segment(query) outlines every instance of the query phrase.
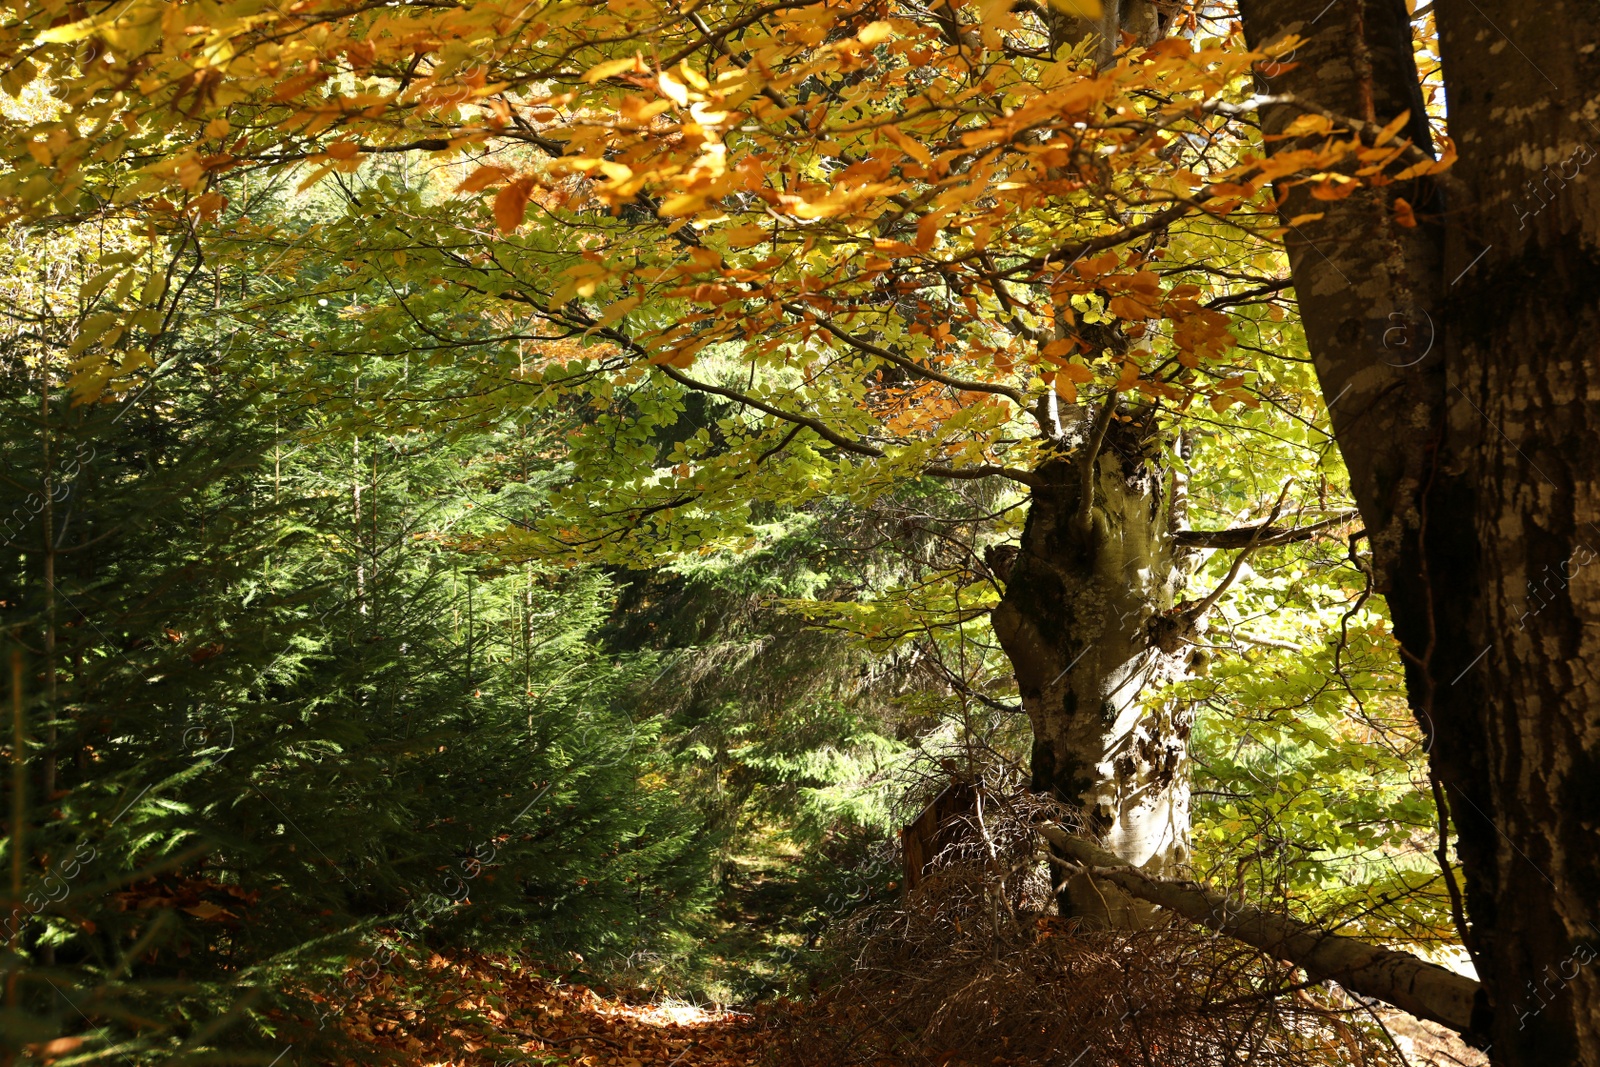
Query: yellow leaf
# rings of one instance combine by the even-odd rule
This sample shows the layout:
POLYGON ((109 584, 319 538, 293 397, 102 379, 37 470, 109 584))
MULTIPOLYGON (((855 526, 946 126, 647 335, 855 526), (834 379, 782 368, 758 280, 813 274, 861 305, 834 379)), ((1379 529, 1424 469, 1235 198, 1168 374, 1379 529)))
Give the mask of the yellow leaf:
POLYGON ((93 19, 85 19, 45 30, 37 39, 39 43, 69 43, 81 40, 94 34, 98 27, 93 19))
POLYGON ((922 143, 904 133, 892 124, 884 126, 882 131, 886 137, 908 154, 924 165, 932 163, 932 154, 922 143))
POLYGON ((1294 227, 1304 224, 1322 219, 1326 214, 1322 212, 1317 212, 1298 215, 1290 219, 1288 225, 1294 227))
POLYGON ((210 121, 205 128, 206 137, 219 138, 226 136, 230 131, 231 127, 229 121, 225 118, 219 117, 210 121))
POLYGON ((639 295, 634 295, 615 302, 607 307, 595 323, 600 326, 606 326, 617 321, 638 306, 642 301, 643 297, 639 295))
POLYGON ((1383 146, 1397 134, 1409 121, 1410 115, 1409 110, 1402 113, 1383 127, 1375 137, 1375 145, 1383 146))
POLYGON ((146 307, 156 307, 164 296, 167 288, 167 274, 163 271, 154 271, 149 277, 140 297, 140 304, 146 307))
POLYGON ((118 318, 115 312, 103 312, 89 316, 83 320, 78 336, 67 349, 68 356, 77 356, 115 324, 118 318))
POLYGON ((161 11, 156 9, 141 11, 135 10, 102 28, 101 33, 114 51, 130 58, 141 56, 155 44, 161 35, 161 11))
POLYGON ((864 44, 871 46, 890 38, 892 31, 892 27, 890 23, 883 21, 875 21, 862 28, 858 34, 858 39, 864 44))
POLYGON ((674 217, 692 214, 704 207, 707 201, 705 196, 701 194, 684 193, 673 195, 661 203, 658 210, 658 214, 664 217, 674 217))
POLYGON ((114 267, 102 271, 93 276, 82 288, 80 292, 80 299, 86 303, 92 301, 105 287, 111 280, 119 274, 122 268, 114 267))
POLYGON ((710 84, 705 77, 688 66, 686 60, 678 64, 679 75, 684 82, 699 91, 704 92, 710 88, 710 84))
POLYGON ((643 68, 637 55, 633 58, 612 60, 600 63, 585 73, 583 79, 586 83, 593 84, 626 71, 643 68))
POLYGON ((730 248, 740 249, 752 246, 768 239, 771 230, 761 224, 748 224, 726 229, 721 231, 728 242, 730 248))
POLYGON ((657 82, 662 94, 680 106, 687 106, 689 100, 688 87, 674 79, 668 72, 664 71, 658 77, 657 82))
POLYGON ((1285 129, 1283 136, 1292 137, 1326 133, 1330 132, 1333 127, 1332 122, 1323 116, 1315 114, 1302 114, 1294 119, 1285 129))

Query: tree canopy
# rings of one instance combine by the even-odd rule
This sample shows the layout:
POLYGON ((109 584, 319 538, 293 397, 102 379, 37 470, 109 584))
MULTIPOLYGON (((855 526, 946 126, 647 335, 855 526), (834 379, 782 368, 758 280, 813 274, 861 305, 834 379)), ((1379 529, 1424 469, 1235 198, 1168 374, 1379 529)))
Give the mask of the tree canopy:
MULTIPOLYGON (((1540 1045, 1517 1040, 1519 992, 1485 966, 1496 914, 1479 848, 1494 812, 1440 673, 1470 658, 1466 636, 1441 643, 1435 586, 1467 557, 1427 515, 1486 529, 1436 475, 1447 435, 1433 407, 1451 314, 1438 264, 1459 252, 1449 204, 1488 202, 1457 178, 1473 127, 1446 109, 1447 61, 1434 7, 1356 0, 1323 23, 1314 5, 1005 0, 759 2, 25 2, 0 14, 5 162, 8 459, 17 694, 12 861, 21 900, 27 820, 46 861, 89 825, 118 857, 122 911, 174 905, 202 924, 228 915, 227 958, 183 1000, 185 1017, 250 1013, 257 1037, 333 999, 282 970, 296 958, 333 984, 376 939, 502 946, 525 934, 546 953, 677 960, 753 847, 814 849, 823 888, 785 921, 834 922, 838 879, 944 783, 1015 781, 1082 817, 1078 829, 1143 874, 1106 879, 1076 846, 1043 843, 1061 877, 1048 908, 1089 928, 1142 923, 1137 880, 1213 875, 1293 920, 1478 965, 1479 1007, 1434 1015, 1511 1065, 1548 1047, 1594 1052, 1569 1001, 1540 1045), (226 973, 275 989, 270 1010, 232 1001, 226 973), (460 891, 430 887, 432 867, 461 860, 460 891), (134 739, 178 730, 182 757, 134 739)), ((154 931, 67 913, 22 948, 116 1004, 111 958, 154 931)), ((211 1049, 209 1029, 167 1021, 140 1055, 211 1049)), ((741 992, 784 983, 793 954, 749 967, 741 992)), ((628 972, 694 984, 677 963, 628 972)), ((891 893, 880 865, 851 894, 891 893)), ((1578 907, 1549 945, 1572 951, 1578 907)), ((59 1023, 14 1027, 24 1045, 59 1023)))

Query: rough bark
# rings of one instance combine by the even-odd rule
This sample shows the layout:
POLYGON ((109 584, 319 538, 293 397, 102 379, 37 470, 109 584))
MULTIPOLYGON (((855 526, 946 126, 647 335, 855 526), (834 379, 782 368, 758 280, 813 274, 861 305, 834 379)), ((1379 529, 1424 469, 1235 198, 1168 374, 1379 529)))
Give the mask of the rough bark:
MULTIPOLYGON (((1033 727, 1032 785, 1082 810, 1089 830, 1123 861, 1157 872, 1169 871, 1186 858, 1189 823, 1188 720, 1178 706, 1146 709, 1140 699, 1147 686, 1184 669, 1183 616, 1170 610, 1183 581, 1182 557, 1173 539, 1171 500, 1153 433, 1138 420, 1112 422, 1099 449, 1087 440, 1072 457, 1050 461, 1038 471, 1047 484, 1034 492, 1022 540, 992 624, 1016 672, 1023 706, 1033 727), (1092 477, 1085 481, 1083 463, 1092 455, 1092 477), (1084 489, 1093 487, 1090 507, 1084 508, 1084 489)), ((1137 923, 1140 917, 1121 902, 1103 903, 1091 886, 1068 886, 1062 904, 1065 911, 1115 927, 1137 923)))
MULTIPOLYGON (((1406 661, 1408 688, 1458 831, 1471 948, 1486 994, 1474 1029, 1496 1065, 1600 1064, 1600 975, 1592 966, 1600 930, 1600 681, 1590 665, 1600 658, 1600 479, 1600 376, 1594 368, 1600 316, 1600 192, 1587 168, 1595 158, 1600 33, 1592 7, 1560 2, 1535 9, 1488 9, 1469 0, 1439 0, 1437 9, 1453 133, 1460 149, 1446 204, 1429 190, 1402 191, 1434 224, 1398 234, 1388 208, 1394 187, 1357 194, 1290 237, 1291 260, 1312 351, 1372 543, 1378 587, 1388 599, 1406 661), (1381 317, 1396 311, 1412 336, 1401 356, 1381 317)), ((1309 99, 1332 111, 1382 122, 1417 104, 1400 0, 1350 0, 1330 7, 1287 0, 1244 0, 1241 11, 1254 44, 1291 32, 1306 36, 1293 69, 1273 69, 1268 91, 1309 99)), ((1269 131, 1293 118, 1287 105, 1262 114, 1269 131)), ((1292 195, 1284 215, 1308 210, 1292 195)))
POLYGON ((1445 278, 1453 280, 1446 303, 1447 424, 1439 478, 1455 510, 1471 512, 1472 549, 1460 550, 1444 532, 1427 546, 1438 567, 1458 555, 1476 565, 1470 596, 1439 590, 1436 610, 1467 609, 1465 639, 1435 680, 1479 712, 1440 727, 1435 753, 1461 821, 1468 899, 1495 1008, 1492 1055, 1499 1064, 1600 1063, 1600 972, 1587 964, 1600 942, 1600 604, 1600 426, 1600 187, 1593 174, 1600 137, 1600 29, 1593 4, 1561 3, 1487 10, 1459 0, 1444 0, 1438 15, 1460 161, 1453 174, 1462 187, 1461 218, 1447 247, 1445 278))
POLYGON ((1056 827, 1044 826, 1041 831, 1057 852, 1088 868, 1091 876, 1115 884, 1128 893, 1166 908, 1196 923, 1256 947, 1299 966, 1318 979, 1333 980, 1351 992, 1381 1000, 1419 1017, 1440 1023, 1460 1032, 1469 1028, 1478 982, 1406 953, 1382 948, 1238 902, 1197 883, 1160 879, 1122 864, 1115 856, 1056 827))

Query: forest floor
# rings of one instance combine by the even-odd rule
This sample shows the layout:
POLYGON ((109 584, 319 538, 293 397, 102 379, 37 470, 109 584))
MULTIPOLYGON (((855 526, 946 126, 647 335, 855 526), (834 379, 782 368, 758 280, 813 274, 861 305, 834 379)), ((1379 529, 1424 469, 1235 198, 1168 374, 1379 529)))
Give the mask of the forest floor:
MULTIPOLYGON (((805 884, 792 850, 768 843, 734 858, 724 873, 724 894, 690 968, 673 975, 637 973, 639 988, 619 989, 576 977, 572 971, 509 956, 463 952, 432 956, 405 983, 411 995, 374 997, 344 1014, 342 1030, 356 1043, 412 1067, 771 1067, 782 1062, 787 1025, 807 1015, 806 1000, 775 1002, 772 997, 806 992, 793 985, 812 949, 806 935, 818 921, 814 888, 805 884), (720 1005, 759 1002, 765 1006, 745 1011, 720 1005)), ((1411 1067, 1480 1067, 1488 1061, 1445 1029, 1388 1009, 1381 1016, 1411 1067)))
POLYGON ((585 1067, 722 1067, 770 1063, 770 1036, 752 1014, 719 1005, 763 1000, 785 992, 805 942, 806 891, 796 873, 797 851, 774 837, 759 839, 748 853, 732 857, 723 875, 723 893, 691 962, 668 973, 651 973, 643 967, 633 976, 643 988, 619 993, 596 983, 592 987, 558 966, 541 966, 509 956, 460 952, 433 956, 404 983, 378 982, 371 991, 390 995, 367 998, 343 1017, 343 1031, 359 1045, 396 1054, 407 1067, 515 1067, 534 1065, 585 1067), (411 995, 396 995, 402 983, 411 995))
POLYGON ((459 953, 429 959, 440 1012, 373 1006, 370 1013, 351 1012, 345 1020, 347 1033, 361 1043, 395 1052, 408 1067, 511 1067, 515 1065, 570 1064, 576 1067, 727 1067, 765 1062, 763 1033, 751 1014, 669 1001, 645 1001, 602 993, 506 956, 459 953))
MULTIPOLYGON (((775 1054, 783 1043, 778 1015, 698 1006, 685 1002, 601 992, 509 957, 456 952, 449 957, 433 956, 427 963, 439 1010, 382 1008, 350 1012, 344 1020, 346 1034, 372 1050, 387 1050, 408 1067, 692 1067, 765 1067, 781 1061, 775 1054)), ((1386 1022, 1412 1067, 1478 1067, 1488 1061, 1443 1029, 1397 1012, 1384 1012, 1386 1022)))

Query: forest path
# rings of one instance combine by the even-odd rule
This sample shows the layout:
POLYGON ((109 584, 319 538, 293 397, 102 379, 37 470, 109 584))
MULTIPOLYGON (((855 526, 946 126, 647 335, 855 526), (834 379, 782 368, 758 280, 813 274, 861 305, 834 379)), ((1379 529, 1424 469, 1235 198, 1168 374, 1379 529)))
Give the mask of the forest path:
POLYGON ((600 993, 508 956, 455 952, 448 957, 434 955, 428 962, 434 1012, 369 1001, 366 1010, 349 1012, 344 1030, 360 1043, 390 1051, 408 1067, 501 1067, 568 1064, 578 1067, 729 1067, 764 1062, 766 1036, 750 1014, 670 1001, 644 1001, 600 993))

